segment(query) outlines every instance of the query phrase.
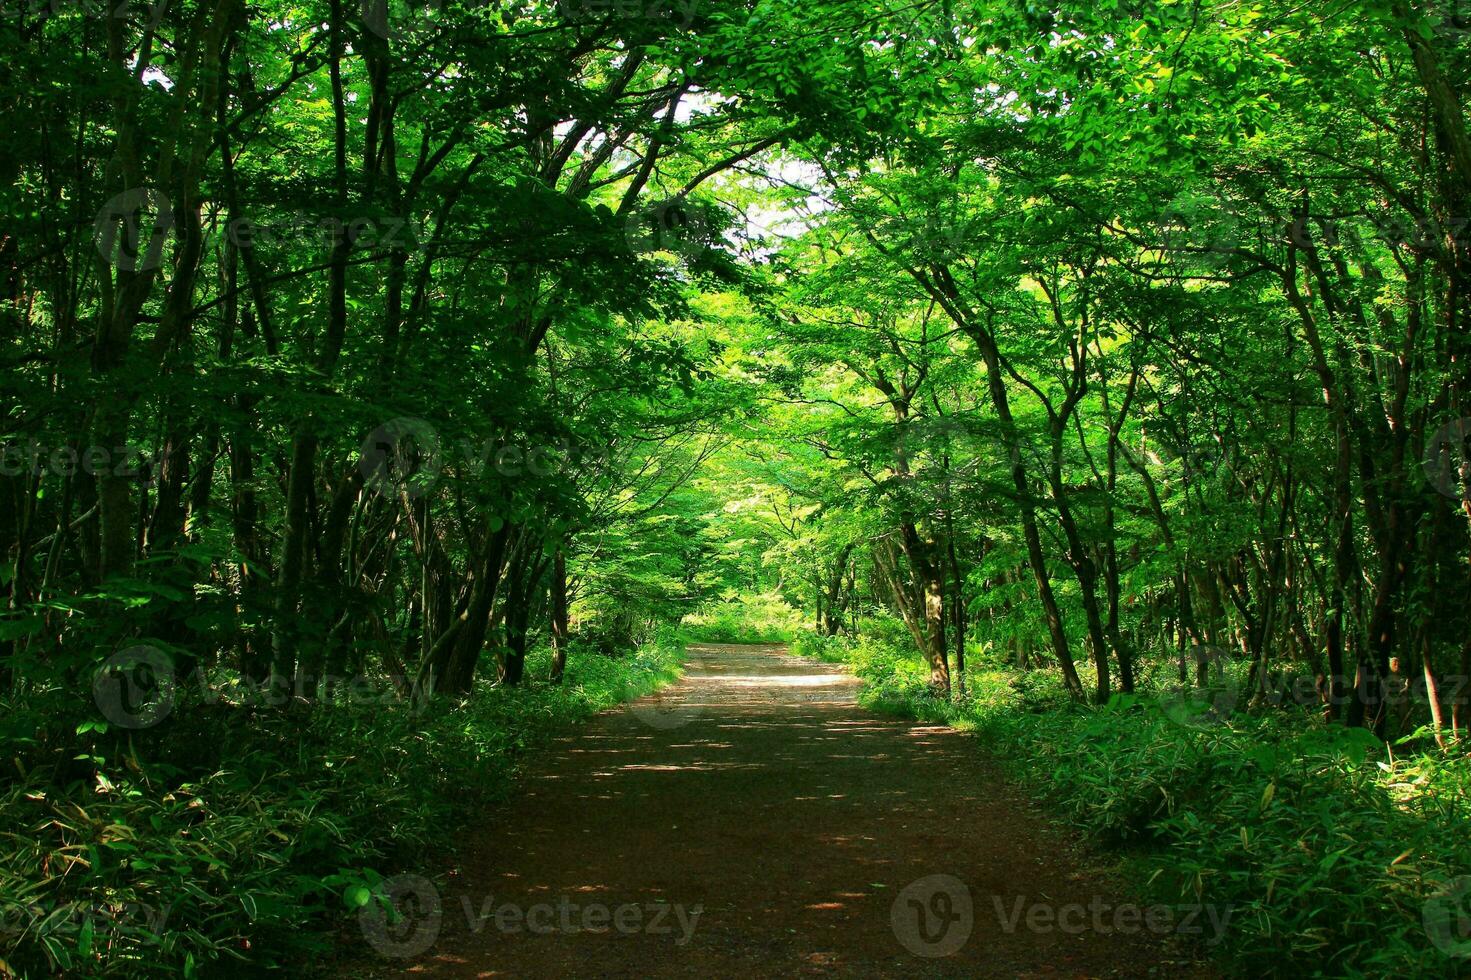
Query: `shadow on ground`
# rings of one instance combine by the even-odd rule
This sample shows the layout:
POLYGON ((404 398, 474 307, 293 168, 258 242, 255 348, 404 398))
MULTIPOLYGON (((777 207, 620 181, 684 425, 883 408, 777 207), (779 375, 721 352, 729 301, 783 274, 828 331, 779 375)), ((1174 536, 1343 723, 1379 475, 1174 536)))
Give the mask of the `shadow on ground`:
POLYGON ((1048 822, 963 733, 871 714, 855 705, 857 682, 835 667, 785 655, 781 646, 692 646, 685 678, 664 692, 600 716, 533 760, 519 797, 466 828, 458 865, 428 893, 407 898, 408 919, 369 932, 381 973, 413 977, 766 977, 796 975, 871 977, 1190 977, 1211 975, 1187 956, 1180 935, 1212 934, 1210 919, 1186 910, 1139 910, 1090 864, 1066 833, 1048 822))

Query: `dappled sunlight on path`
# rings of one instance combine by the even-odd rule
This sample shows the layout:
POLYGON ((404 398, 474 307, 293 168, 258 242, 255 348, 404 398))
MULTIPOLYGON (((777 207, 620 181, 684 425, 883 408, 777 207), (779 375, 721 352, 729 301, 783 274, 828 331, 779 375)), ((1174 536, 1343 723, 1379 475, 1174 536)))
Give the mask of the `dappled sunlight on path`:
POLYGON ((856 706, 858 682, 835 667, 793 657, 776 646, 692 646, 685 678, 665 691, 599 717, 530 761, 522 793, 466 831, 467 844, 458 866, 441 887, 442 916, 432 946, 402 964, 407 977, 763 977, 795 974, 868 977, 1201 976, 1162 937, 1117 930, 1040 928, 1011 914, 1019 905, 1126 904, 1108 882, 1099 880, 1072 844, 998 775, 970 737, 945 728, 878 716, 856 706))

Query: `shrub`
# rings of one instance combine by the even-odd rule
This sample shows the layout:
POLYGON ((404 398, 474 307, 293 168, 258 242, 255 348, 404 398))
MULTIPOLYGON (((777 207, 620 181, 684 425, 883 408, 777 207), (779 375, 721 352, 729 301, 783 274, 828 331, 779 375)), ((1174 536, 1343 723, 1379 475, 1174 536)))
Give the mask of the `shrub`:
MULTIPOLYGON (((304 706, 259 711, 226 702, 179 705, 163 724, 145 732, 122 733, 92 722, 65 733, 46 721, 69 714, 56 709, 57 691, 42 704, 2 705, 19 731, 32 719, 31 737, 7 739, 5 754, 21 772, 0 797, 0 959, 23 975, 137 977, 254 974, 330 951, 332 932, 345 911, 342 893, 383 870, 397 870, 450 843, 444 832, 468 812, 507 790, 519 753, 589 715, 652 690, 677 675, 678 648, 665 642, 619 659, 574 653, 561 686, 532 681, 517 689, 483 686, 454 711, 438 704, 421 711, 406 703, 304 706)), ((550 655, 543 649, 532 654, 527 677, 545 677, 550 655)))
POLYGON ((682 625, 687 636, 694 641, 721 643, 787 643, 802 629, 804 622, 801 612, 791 607, 778 595, 769 593, 756 596, 744 596, 710 606, 686 617, 682 625))
POLYGON ((1102 708, 1070 704, 1055 672, 980 671, 968 677, 968 700, 933 699, 923 683, 924 665, 906 649, 868 637, 842 645, 802 643, 798 652, 843 658, 866 683, 863 699, 874 706, 978 730, 1019 777, 1101 845, 1127 848, 1151 892, 1163 900, 1213 904, 1232 911, 1220 954, 1224 967, 1240 976, 1458 976, 1446 939, 1466 940, 1458 931, 1437 937, 1426 925, 1428 911, 1465 898, 1445 891, 1471 866, 1471 840, 1465 833, 1471 802, 1471 763, 1464 754, 1428 753, 1399 758, 1365 731, 1326 726, 1294 709, 1223 716, 1183 712, 1168 696, 1118 696, 1102 708))

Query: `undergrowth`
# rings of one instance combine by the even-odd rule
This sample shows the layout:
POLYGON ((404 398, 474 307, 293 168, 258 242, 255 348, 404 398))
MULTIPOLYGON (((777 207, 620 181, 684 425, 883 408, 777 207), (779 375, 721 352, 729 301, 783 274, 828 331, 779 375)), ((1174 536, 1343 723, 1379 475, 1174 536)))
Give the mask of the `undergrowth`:
POLYGON ((766 594, 734 598, 706 607, 684 618, 681 628, 688 638, 697 642, 726 643, 780 643, 790 641, 804 624, 803 616, 778 595, 766 594))
MULTIPOLYGON (((333 939, 362 883, 410 865, 421 855, 449 846, 468 812, 507 791, 519 753, 583 718, 654 689, 678 676, 679 648, 667 639, 617 659, 574 649, 562 686, 532 680, 517 690, 484 685, 457 707, 438 703, 420 709, 389 696, 316 707, 252 708, 217 696, 178 705, 159 726, 144 731, 124 732, 91 719, 77 724, 79 708, 59 689, 33 696, 24 704, 0 704, 7 779, 0 796, 0 976, 41 977, 253 976, 266 969, 286 967, 298 974, 333 950, 333 939)), ((527 678, 546 677, 549 655, 543 650, 529 658, 527 678)))
POLYGON ((897 644, 866 635, 857 640, 806 635, 792 645, 797 653, 848 664, 865 682, 863 702, 874 708, 975 730, 1018 777, 1100 845, 1126 850, 1151 898, 1215 905, 1232 912, 1217 958, 1225 970, 1240 976, 1471 976, 1471 801, 1471 766, 1464 754, 1434 750, 1402 755, 1364 731, 1326 725, 1296 708, 1272 708, 1263 712, 1191 710, 1161 688, 1148 695, 1118 696, 1101 708, 1071 704, 1055 671, 1022 672, 986 663, 968 673, 965 700, 938 700, 926 689, 927 667, 897 644))

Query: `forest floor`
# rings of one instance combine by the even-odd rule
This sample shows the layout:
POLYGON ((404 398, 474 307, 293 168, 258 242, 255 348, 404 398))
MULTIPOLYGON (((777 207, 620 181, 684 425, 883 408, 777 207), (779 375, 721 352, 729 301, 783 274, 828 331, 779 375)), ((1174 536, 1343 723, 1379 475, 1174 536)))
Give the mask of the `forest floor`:
POLYGON ((950 729, 876 715, 856 705, 857 681, 833 666, 788 656, 780 646, 692 645, 684 679, 660 693, 595 718, 528 761, 522 791, 466 831, 453 867, 437 869, 438 916, 432 916, 433 895, 416 903, 420 917, 378 934, 377 975, 413 977, 768 977, 792 975, 863 977, 1210 977, 1194 953, 1224 926, 1204 909, 1137 904, 1108 867, 1004 777, 970 736, 950 729))

